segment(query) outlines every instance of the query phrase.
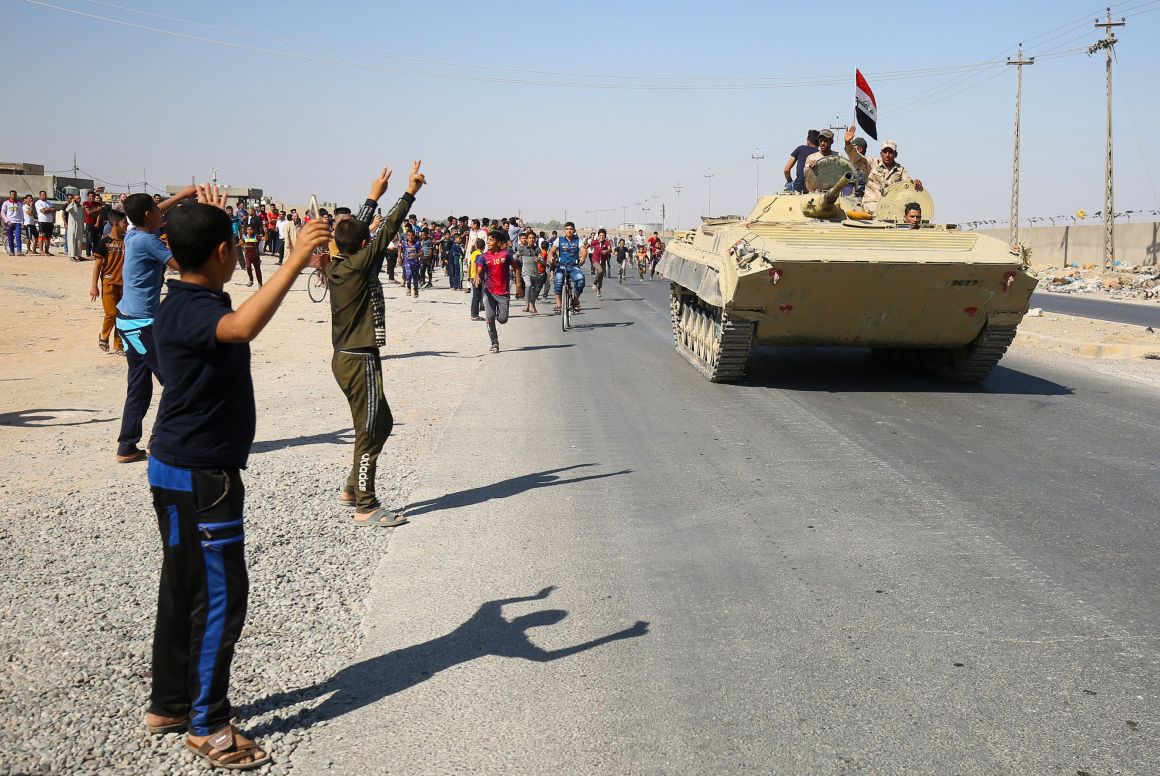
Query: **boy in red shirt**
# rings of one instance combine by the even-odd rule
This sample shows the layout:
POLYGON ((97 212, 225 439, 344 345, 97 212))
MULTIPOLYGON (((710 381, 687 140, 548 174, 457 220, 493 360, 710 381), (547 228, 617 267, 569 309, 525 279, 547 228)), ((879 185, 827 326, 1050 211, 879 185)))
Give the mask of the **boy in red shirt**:
POLYGON ((506 324, 509 313, 509 289, 512 261, 511 254, 507 247, 508 235, 499 229, 488 233, 486 250, 476 258, 477 271, 474 283, 481 288, 486 321, 491 343, 490 352, 495 353, 499 352, 499 344, 496 323, 506 324))

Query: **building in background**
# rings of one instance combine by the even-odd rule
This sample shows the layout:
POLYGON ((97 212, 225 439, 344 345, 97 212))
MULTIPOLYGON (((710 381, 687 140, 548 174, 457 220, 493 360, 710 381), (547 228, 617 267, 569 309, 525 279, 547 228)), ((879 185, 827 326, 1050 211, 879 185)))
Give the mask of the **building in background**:
POLYGON ((42 189, 55 201, 63 201, 68 194, 79 194, 83 196, 94 187, 94 181, 89 179, 51 174, 45 175, 44 165, 22 162, 0 162, 0 189, 6 197, 9 190, 16 190, 19 196, 30 194, 36 197, 42 189))

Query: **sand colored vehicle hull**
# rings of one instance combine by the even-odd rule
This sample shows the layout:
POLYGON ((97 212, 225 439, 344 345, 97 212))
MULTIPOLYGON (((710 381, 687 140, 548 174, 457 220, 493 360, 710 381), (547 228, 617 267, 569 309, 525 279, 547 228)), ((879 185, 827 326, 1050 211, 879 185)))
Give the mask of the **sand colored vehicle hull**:
POLYGON ((763 197, 748 218, 704 223, 701 228, 669 243, 657 269, 672 282, 674 336, 678 350, 713 381, 740 380, 750 346, 868 346, 958 381, 981 381, 1002 355, 1027 309, 1035 283, 1022 258, 999 240, 945 226, 905 229, 895 225, 846 219, 843 213, 831 220, 763 221, 775 205, 797 204, 809 195, 763 197))

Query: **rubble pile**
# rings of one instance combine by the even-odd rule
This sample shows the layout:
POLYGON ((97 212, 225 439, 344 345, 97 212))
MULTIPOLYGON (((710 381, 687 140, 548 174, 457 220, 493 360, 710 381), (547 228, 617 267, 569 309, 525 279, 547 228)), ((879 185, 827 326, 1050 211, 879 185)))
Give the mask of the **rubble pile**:
POLYGON ((1097 265, 1085 265, 1081 268, 1072 267, 1046 270, 1041 273, 1038 286, 1039 290, 1054 293, 1077 294, 1095 294, 1116 299, 1148 299, 1160 301, 1160 267, 1152 266, 1117 267, 1114 271, 1101 272, 1097 265))

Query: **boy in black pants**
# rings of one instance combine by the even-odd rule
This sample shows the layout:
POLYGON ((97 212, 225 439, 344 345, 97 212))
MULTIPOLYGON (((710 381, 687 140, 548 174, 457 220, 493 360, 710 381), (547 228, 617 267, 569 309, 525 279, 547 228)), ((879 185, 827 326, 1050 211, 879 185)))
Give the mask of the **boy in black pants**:
MULTIPOLYGON (((356 217, 344 220, 335 227, 335 241, 338 251, 327 267, 332 315, 332 371, 350 406, 355 435, 352 466, 337 500, 341 505, 355 507, 354 526, 394 527, 408 522, 404 516, 388 514, 377 500, 375 488, 377 460, 393 427, 393 417, 383 391, 380 348, 385 345, 385 302, 378 277, 390 242, 394 239, 418 192, 427 181, 419 170, 421 162, 416 160, 413 165, 407 189, 384 219, 382 227, 372 239, 369 228, 379 201, 386 191, 391 172, 387 167, 372 184, 369 197, 356 217)), ((417 297, 418 271, 417 265, 410 276, 417 297)))
POLYGON ((180 280, 168 280, 169 293, 159 308, 153 326, 159 366, 165 382, 147 471, 162 542, 163 555, 153 647, 152 690, 145 722, 150 733, 188 731, 186 746, 215 766, 239 769, 258 768, 270 761, 269 755, 230 724, 229 675, 235 644, 241 633, 247 608, 248 580, 244 555, 244 487, 240 476, 253 441, 256 419, 248 343, 266 326, 315 248, 330 237, 324 221, 313 221, 304 228, 286 266, 235 311, 223 288, 235 272, 235 241, 224 200, 216 188, 198 188, 198 204, 178 205, 167 217, 168 244, 181 270, 180 280))

